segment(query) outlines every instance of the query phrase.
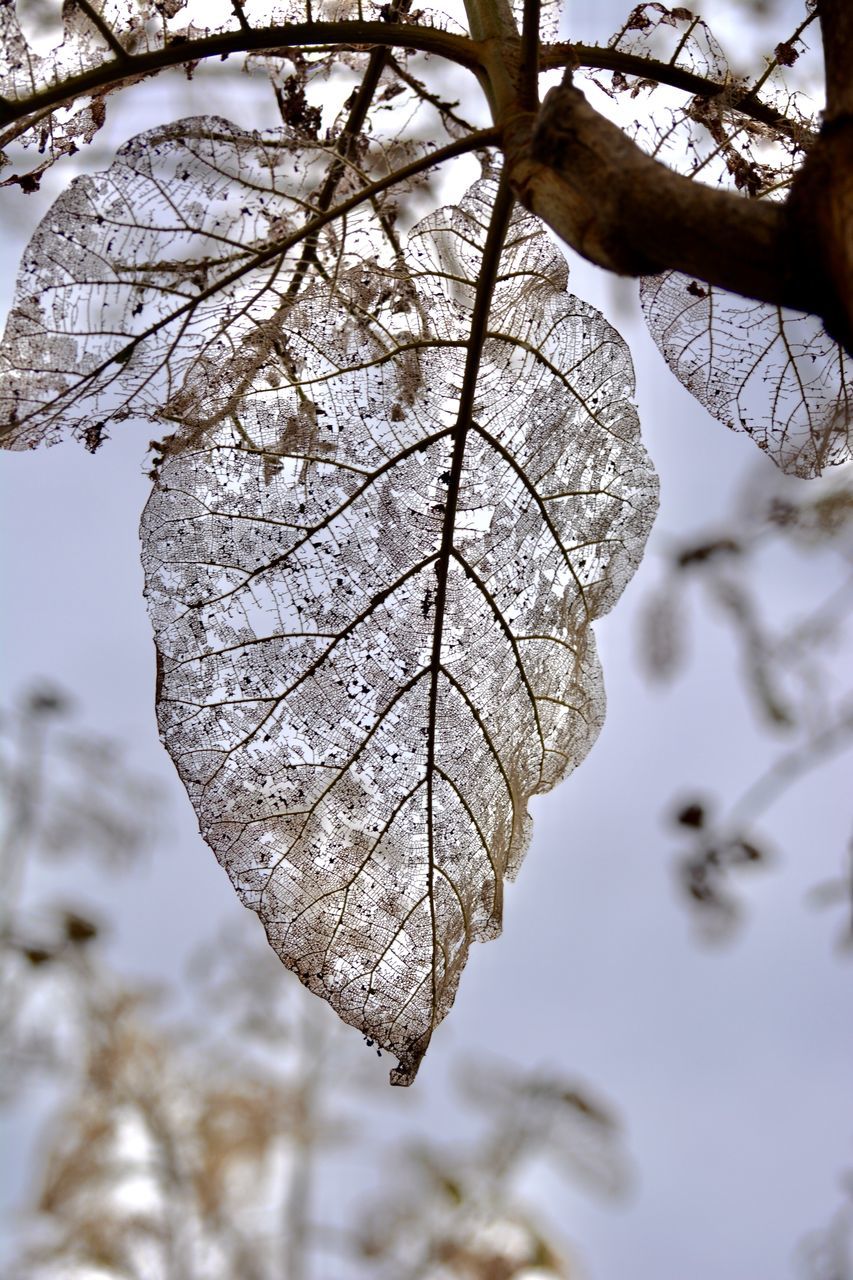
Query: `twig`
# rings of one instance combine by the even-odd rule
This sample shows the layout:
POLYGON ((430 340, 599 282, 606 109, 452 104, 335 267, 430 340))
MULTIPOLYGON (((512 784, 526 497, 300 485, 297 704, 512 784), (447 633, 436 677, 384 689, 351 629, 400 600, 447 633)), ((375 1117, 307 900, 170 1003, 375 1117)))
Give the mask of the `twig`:
POLYGON ((521 72, 519 90, 520 105, 523 110, 536 111, 539 106, 538 81, 539 63, 539 32, 541 8, 541 0, 524 0, 521 54, 521 72))
POLYGON ((232 8, 238 21, 240 28, 245 32, 251 31, 251 27, 246 17, 242 0, 231 0, 232 8))
MULTIPOLYGON (((755 84, 741 100, 741 105, 755 99, 760 91, 775 69, 780 65, 778 57, 774 57, 768 64, 764 71, 755 84)), ((788 41, 782 42, 783 45, 793 45, 795 41, 799 39, 802 33, 818 16, 816 9, 803 20, 788 41)))
POLYGON ((87 0, 74 0, 78 7, 96 29, 119 60, 124 62, 129 61, 131 56, 123 47, 113 32, 100 15, 87 0))
POLYGON ((466 130, 472 130, 476 127, 457 114, 453 108, 460 106, 458 101, 448 102, 443 100, 436 94, 431 93, 424 84, 404 68, 392 53, 389 57, 389 65, 393 68, 400 80, 415 92, 422 100, 430 105, 441 115, 466 130))
POLYGON ((720 82, 658 60, 608 47, 592 45, 562 43, 543 46, 540 56, 542 70, 554 70, 568 66, 599 70, 609 70, 667 85, 691 95, 706 98, 714 98, 726 93, 728 109, 739 111, 750 118, 806 143, 815 140, 817 135, 814 131, 806 130, 797 122, 793 122, 773 107, 753 97, 754 89, 739 97, 732 94, 732 85, 720 82))
POLYGON ((363 51, 365 47, 403 47, 436 54, 474 71, 480 64, 480 52, 475 42, 464 36, 434 28, 375 21, 347 21, 336 22, 303 22, 228 32, 192 39, 173 40, 163 48, 131 55, 122 48, 122 57, 115 62, 107 62, 43 88, 17 100, 0 99, 0 124, 10 124, 45 107, 55 107, 126 81, 130 78, 143 78, 170 67, 241 52, 267 52, 304 47, 363 51))
POLYGON ((811 738, 807 743, 794 748, 777 759, 771 767, 750 785, 730 811, 728 825, 733 830, 741 829, 754 821, 756 816, 771 805, 790 785, 824 762, 829 757, 853 744, 853 702, 842 710, 837 719, 811 738))

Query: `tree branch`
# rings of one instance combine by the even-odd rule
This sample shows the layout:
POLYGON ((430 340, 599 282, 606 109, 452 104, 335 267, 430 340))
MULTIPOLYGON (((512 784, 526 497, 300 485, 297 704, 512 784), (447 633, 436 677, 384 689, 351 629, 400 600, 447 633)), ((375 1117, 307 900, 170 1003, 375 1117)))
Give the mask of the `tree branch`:
POLYGON ((821 26, 826 84, 826 109, 824 113, 825 124, 831 125, 842 117, 853 117, 853 75, 850 70, 853 63, 853 7, 848 0, 819 0, 817 7, 821 26))
POLYGON ((521 113, 504 124, 504 141, 513 187, 519 199, 583 256, 609 271, 636 276, 674 269, 723 288, 770 303, 820 313, 819 292, 808 272, 802 272, 794 230, 784 205, 746 199, 677 174, 642 151, 629 137, 590 106, 581 92, 568 83, 550 91, 538 116, 521 113))
POLYGON ((853 353, 853 74, 853 7, 848 0, 818 0, 817 8, 822 30, 827 103, 819 141, 810 151, 795 180, 788 203, 793 221, 797 224, 804 270, 823 281, 826 295, 819 311, 829 333, 853 353))
MULTIPOLYGON (((614 71, 667 85, 691 95, 706 98, 714 98, 725 92, 731 95, 733 85, 723 84, 669 63, 606 47, 567 43, 543 46, 540 57, 542 70, 579 67, 614 71)), ((792 123, 779 111, 754 97, 755 89, 744 89, 742 98, 733 95, 729 106, 756 121, 790 134, 792 130, 792 123)))
POLYGON ((521 54, 521 70, 519 92, 519 104, 522 110, 535 111, 539 106, 538 78, 539 68, 539 31, 541 4, 540 0, 524 0, 521 54))
POLYGON ((471 131, 475 128, 471 123, 457 113, 455 109, 460 105, 459 100, 445 101, 436 93, 430 92, 426 85, 409 72, 406 67, 392 54, 389 59, 389 65, 394 71, 397 77, 413 91, 421 100, 429 105, 442 117, 445 122, 449 121, 458 127, 467 131, 471 131))
POLYGON ((101 16, 87 0, 75 0, 77 6, 95 28, 120 62, 126 62, 130 57, 110 27, 106 24, 101 16))
POLYGON ((269 53, 292 48, 362 48, 367 52, 373 47, 403 47, 436 54, 472 70, 480 68, 481 56, 477 44, 466 37, 434 28, 380 21, 296 23, 248 30, 243 29, 192 39, 173 40, 163 48, 110 60, 86 71, 59 81, 18 100, 0 98, 0 126, 12 123, 38 111, 145 77, 167 68, 193 61, 224 57, 234 53, 263 51, 269 53))
MULTIPOLYGON (((346 170, 346 163, 354 152, 358 138, 366 122, 368 113, 390 54, 386 47, 376 47, 371 50, 366 69, 351 105, 346 123, 337 140, 335 148, 338 157, 331 165, 319 193, 316 203, 316 212, 323 213, 329 210, 338 186, 346 170)), ((302 254, 288 291, 290 297, 294 297, 300 289, 309 265, 316 262, 317 234, 305 240, 302 254)), ((395 21, 401 7, 393 0, 389 8, 389 21, 395 21)), ((403 0, 404 7, 408 8, 408 0, 403 0)))

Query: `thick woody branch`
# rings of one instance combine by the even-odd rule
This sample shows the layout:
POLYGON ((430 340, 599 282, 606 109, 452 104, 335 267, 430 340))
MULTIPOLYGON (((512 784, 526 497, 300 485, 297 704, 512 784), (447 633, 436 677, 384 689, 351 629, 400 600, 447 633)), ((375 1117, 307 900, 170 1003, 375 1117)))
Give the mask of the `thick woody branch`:
POLYGON ((717 286, 773 304, 822 313, 819 283, 801 269, 795 225, 784 205, 747 199, 677 174, 642 151, 629 137, 590 106, 581 92, 568 83, 550 91, 538 116, 519 114, 504 122, 504 138, 512 185, 520 201, 543 218, 555 232, 581 254, 606 270, 636 276, 674 269, 717 286))
POLYGON ((819 141, 810 151, 792 189, 789 204, 792 217, 800 228, 803 268, 830 285, 830 296, 821 310, 828 331, 853 353, 853 73, 853 4, 848 0, 818 0, 817 7, 821 25, 826 79, 826 108, 819 141))
POLYGON ((849 0, 819 0, 817 8, 821 27, 826 85, 826 108, 823 119, 830 125, 841 117, 853 117, 853 32, 853 6, 849 0))

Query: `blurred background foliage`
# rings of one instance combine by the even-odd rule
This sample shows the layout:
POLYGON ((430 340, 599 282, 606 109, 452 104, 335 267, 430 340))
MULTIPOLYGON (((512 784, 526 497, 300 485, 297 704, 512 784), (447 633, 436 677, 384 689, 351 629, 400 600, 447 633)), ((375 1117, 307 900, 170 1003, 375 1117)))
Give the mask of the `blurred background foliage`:
MULTIPOLYGON (((847 468, 805 485, 768 468, 753 471, 736 497, 725 525, 673 541, 657 531, 658 584, 647 592, 638 617, 639 662, 649 682, 662 686, 677 680, 689 663, 691 627, 701 627, 708 610, 729 626, 740 656, 741 683, 750 712, 778 745, 770 765, 748 780, 742 793, 723 802, 700 793, 675 798, 671 818, 687 848, 675 864, 679 883, 704 938, 721 939, 731 935, 741 916, 736 884, 739 874, 773 862, 773 849, 761 832, 761 818, 768 808, 803 777, 853 744, 853 690, 850 683, 851 621, 853 617, 853 480, 847 468), (788 598, 786 611, 780 614, 777 596, 767 589, 798 561, 812 566, 817 591, 788 598)), ((846 850, 839 852, 839 874, 836 880, 814 885, 811 904, 838 908, 841 918, 839 949, 853 949, 853 830, 846 850)))
POLYGON ((476 1137, 460 1143, 433 1143, 421 1133, 383 1156, 378 1189, 343 1226, 323 1220, 327 1165, 360 1137, 371 1094, 385 1093, 388 1085, 360 1068, 342 1077, 341 1057, 359 1052, 356 1041, 280 964, 258 936, 253 916, 200 946, 173 990, 130 983, 112 968, 105 941, 110 925, 82 901, 55 898, 51 870, 56 858, 92 858, 104 872, 119 875, 141 857, 162 855, 162 816, 156 787, 125 762, 120 747, 80 728, 70 698, 45 684, 26 692, 2 718, 2 932, 0 938, 1 1098, 6 1106, 24 1108, 36 1083, 49 1085, 51 1118, 39 1140, 40 1153, 15 1153, 23 1187, 33 1185, 15 1224, 15 1248, 8 1275, 25 1280, 118 1276, 142 1280, 307 1280, 319 1274, 417 1280, 497 1280, 570 1275, 568 1246, 553 1222, 545 1221, 519 1188, 532 1159, 610 1199, 626 1194, 630 1176, 619 1124, 608 1106, 577 1082, 482 1063, 464 1073, 463 1104, 476 1119, 476 1137), (180 1012, 182 981, 194 992, 180 1012))
MULTIPOLYGON (((93 864, 100 875, 120 876, 146 859, 166 856, 168 821, 157 784, 136 772, 121 745, 89 732, 68 694, 46 682, 23 693, 0 716, 2 923, 0 927, 0 1096, 7 1107, 25 1108, 33 1088, 48 1089, 50 1117, 33 1151, 17 1154, 23 1196, 10 1275, 21 1280, 121 1276, 141 1280, 315 1280, 319 1275, 401 1280, 502 1280, 578 1274, 568 1231, 543 1213, 527 1177, 532 1165, 615 1203, 629 1193, 632 1173, 617 1115, 584 1083, 492 1062, 462 1064, 459 1101, 472 1129, 456 1141, 434 1142, 416 1123, 409 1137, 381 1152, 375 1185, 326 1216, 336 1161, 351 1169, 354 1152, 378 1149, 370 1139, 370 1111, 386 1088, 357 1041, 277 963, 248 914, 196 947, 187 973, 153 987, 125 977, 112 965, 109 917, 68 891, 67 861, 93 864)), ((853 491, 845 474, 808 488, 764 472, 741 491, 726 525, 671 545, 659 534, 659 578, 639 610, 639 658, 650 681, 674 681, 690 661, 690 633, 712 608, 728 620, 742 655, 743 688, 749 707, 778 742, 776 760, 729 803, 703 794, 675 797, 665 810, 682 846, 673 858, 674 878, 704 938, 729 938, 740 917, 739 879, 746 871, 775 862, 760 819, 773 800, 852 741, 853 706, 842 682, 853 600, 853 491), (836 576, 819 573, 821 593, 787 617, 766 617, 761 589, 768 563, 779 554, 829 558, 836 576)), ((853 1202, 846 1201, 798 1247, 798 1265, 808 1280, 849 1280, 853 1202)), ((853 933, 851 849, 840 851, 838 880, 814 886, 810 899, 840 914, 840 946, 849 950, 853 933)))

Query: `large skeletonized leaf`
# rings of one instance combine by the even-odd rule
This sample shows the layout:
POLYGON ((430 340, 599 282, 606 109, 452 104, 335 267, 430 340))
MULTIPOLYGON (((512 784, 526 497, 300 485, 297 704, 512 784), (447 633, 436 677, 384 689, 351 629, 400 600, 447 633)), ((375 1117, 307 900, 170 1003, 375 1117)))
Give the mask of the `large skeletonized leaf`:
POLYGON ((828 336, 819 320, 753 301, 692 280, 678 273, 667 273, 642 280, 641 300, 648 327, 674 374, 711 413, 732 429, 745 431, 786 472, 807 477, 850 458, 853 399, 853 363, 840 346, 828 336))
POLYGON ((274 388, 268 371, 215 426, 199 387, 198 419, 208 424, 165 458, 142 522, 146 587, 159 653, 158 707, 161 732, 196 808, 202 831, 284 962, 352 1024, 400 1059, 393 1081, 410 1083, 436 1026, 451 1005, 470 944, 501 929, 503 878, 515 874, 529 839, 528 798, 551 787, 586 755, 601 725, 605 698, 589 623, 613 604, 638 562, 656 507, 656 481, 638 437, 630 354, 598 312, 566 293, 567 266, 532 216, 517 208, 509 225, 468 408, 472 325, 495 183, 483 180, 454 208, 441 209, 418 224, 396 262, 358 266, 302 294, 281 331, 274 388))
MULTIPOLYGON (((335 156, 331 149, 285 130, 251 134, 220 118, 199 117, 156 128, 127 142, 107 172, 75 180, 49 211, 30 242, 21 266, 16 297, 0 352, 0 437, 7 448, 28 448, 70 432, 94 449, 110 425, 130 416, 180 416, 184 384, 227 362, 234 383, 260 363, 289 306, 304 244, 282 253, 316 212, 315 201, 335 156)), ((313 251, 329 269, 342 269, 364 256, 382 237, 381 217, 407 189, 405 183, 370 206, 361 206, 324 228, 313 251)), ((334 203, 345 201, 363 185, 362 171, 341 165, 334 203)), ((365 143, 362 166, 374 159, 365 143)))

